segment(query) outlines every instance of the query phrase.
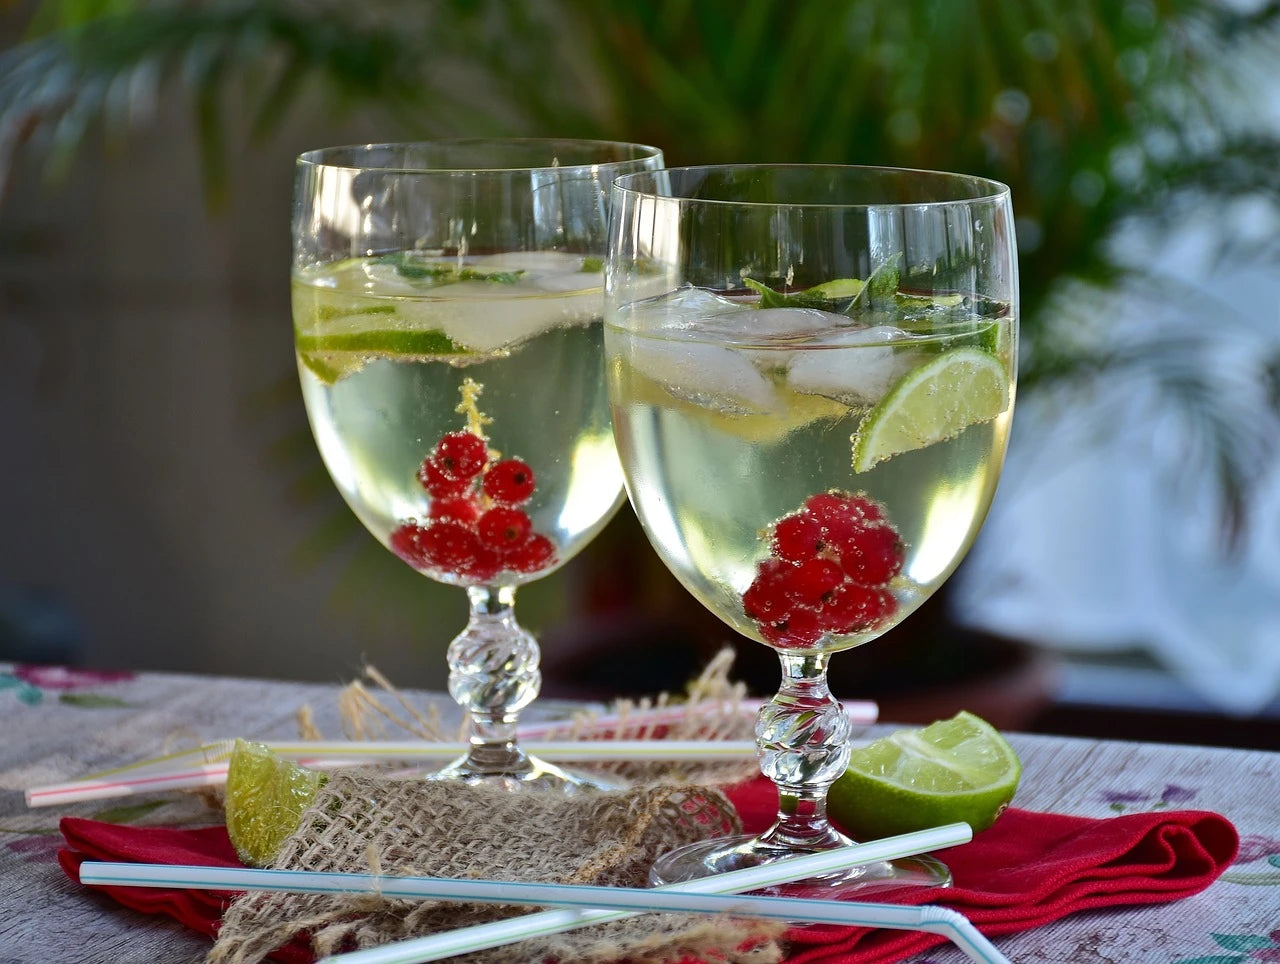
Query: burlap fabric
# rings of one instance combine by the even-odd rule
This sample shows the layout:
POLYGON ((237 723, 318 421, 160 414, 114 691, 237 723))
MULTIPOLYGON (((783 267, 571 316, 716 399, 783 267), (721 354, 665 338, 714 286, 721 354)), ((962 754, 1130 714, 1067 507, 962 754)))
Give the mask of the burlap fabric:
MULTIPOLYGON (((661 853, 687 842, 741 830, 737 814, 720 791, 698 786, 653 785, 615 793, 592 793, 566 797, 556 794, 519 794, 489 787, 388 779, 373 772, 339 772, 321 791, 277 859, 278 868, 631 886, 645 886, 650 863, 661 853)), ((260 961, 272 951, 306 934, 317 954, 367 947, 531 912, 534 908, 468 903, 396 900, 370 896, 290 895, 259 892, 242 895, 229 910, 208 961, 231 964, 260 961)), ((677 915, 643 915, 479 952, 458 960, 498 964, 553 960, 561 962, 670 962, 699 958, 742 964, 763 964, 780 960, 780 925, 744 920, 677 915)))
MULTIPOLYGON (((741 830, 736 812, 715 786, 743 779, 757 771, 753 759, 719 763, 643 763, 620 761, 588 767, 631 783, 631 791, 567 796, 398 779, 373 771, 338 772, 321 791, 276 859, 278 868, 645 887, 655 857, 685 843, 741 830)), ((372 946, 531 912, 533 908, 467 903, 254 893, 238 898, 225 916, 219 938, 209 956, 210 964, 248 964, 295 940, 308 940, 317 954, 372 946)), ((461 959, 472 962, 637 962, 641 964, 704 958, 727 964, 766 964, 780 959, 780 924, 680 915, 645 915, 477 953, 461 959)), ((745 739, 752 735, 755 713, 743 708, 744 687, 730 680, 731 649, 716 656, 678 701, 666 697, 614 705, 603 729, 597 714, 585 712, 546 731, 547 739, 745 739), (653 724, 650 710, 662 710, 662 724, 653 724)), ((388 727, 427 740, 457 739, 370 666, 365 673, 375 692, 358 680, 345 689, 338 700, 348 738, 385 738, 388 727)), ((304 707, 299 724, 305 738, 321 738, 304 707)))

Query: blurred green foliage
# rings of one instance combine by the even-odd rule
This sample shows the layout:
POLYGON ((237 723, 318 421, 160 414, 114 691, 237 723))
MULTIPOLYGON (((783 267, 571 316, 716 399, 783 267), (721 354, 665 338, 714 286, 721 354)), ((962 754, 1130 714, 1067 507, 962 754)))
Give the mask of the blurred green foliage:
MULTIPOLYGON (((0 177, 20 149, 40 153, 55 167, 68 165, 87 130, 99 122, 109 134, 143 124, 162 92, 178 83, 192 100, 211 201, 229 189, 225 159, 228 123, 246 123, 258 137, 268 137, 309 88, 320 84, 338 108, 380 111, 398 137, 456 134, 550 134, 632 139, 661 145, 672 164, 764 160, 866 163, 950 169, 990 176, 1011 184, 1019 217, 1024 313, 1034 342, 1036 319, 1054 282, 1068 275, 1109 283, 1119 270, 1106 244, 1123 218, 1168 213, 1182 191, 1223 197, 1260 193, 1280 204, 1280 133, 1259 122, 1262 94, 1280 62, 1280 2, 1240 9, 1211 0, 861 0, 679 0, 602 3, 585 0, 371 0, 361 3, 212 0, 178 3, 138 0, 42 0, 31 13, 25 42, 0 56, 0 177)), ((1023 378, 1041 374, 1034 356, 1023 378)))
MULTIPOLYGON (((55 173, 71 164, 85 135, 96 127, 110 137, 145 125, 153 106, 176 89, 189 98, 199 134, 208 199, 216 206, 233 189, 226 160, 231 126, 268 140, 291 110, 315 109, 317 94, 327 98, 326 109, 373 112, 385 120, 389 139, 453 135, 554 135, 636 140, 661 145, 672 164, 760 160, 865 163, 961 170, 1009 183, 1018 215, 1023 311, 1022 385, 1170 364, 1164 384, 1175 403, 1197 407, 1216 436, 1213 464, 1233 505, 1257 466, 1266 441, 1259 434, 1231 439, 1234 416, 1213 413, 1215 373, 1195 370, 1196 344, 1159 345, 1110 350, 1104 340, 1063 337, 1059 293, 1067 282, 1104 291, 1132 282, 1150 267, 1124 262, 1112 244, 1117 231, 1134 217, 1176 225, 1208 209, 1218 217, 1228 202, 1248 197, 1280 210, 1280 131, 1268 111, 1280 62, 1280 1, 1229 4, 1212 0, 623 0, 366 0, 357 4, 322 0, 43 0, 28 8, 25 41, 0 55, 0 186, 19 151, 43 157, 55 173)), ((1280 367, 1272 357, 1252 375, 1275 388, 1280 367)), ((1252 257, 1276 257, 1275 249, 1247 252, 1252 257)), ((1166 299, 1181 297, 1165 282, 1166 299)))

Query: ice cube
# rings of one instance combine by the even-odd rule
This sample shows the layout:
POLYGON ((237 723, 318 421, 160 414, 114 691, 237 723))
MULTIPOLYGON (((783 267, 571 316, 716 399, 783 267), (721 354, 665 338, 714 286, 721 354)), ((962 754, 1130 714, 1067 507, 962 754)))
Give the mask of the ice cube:
POLYGON ((831 331, 807 343, 804 350, 792 352, 786 383, 796 392, 857 400, 872 403, 880 399, 894 382, 919 362, 918 353, 902 348, 902 340, 908 337, 900 330, 886 325, 867 328, 846 327, 831 331))
POLYGON ((736 304, 732 310, 722 309, 715 313, 702 316, 689 326, 688 333, 692 336, 738 346, 743 355, 761 372, 785 368, 790 364, 793 346, 803 343, 814 337, 820 337, 838 324, 848 325, 848 319, 832 313, 810 308, 780 308, 762 309, 736 304))
POLYGON ((735 413, 759 413, 777 410, 779 401, 775 385, 756 368, 746 353, 725 346, 694 340, 632 337, 627 339, 627 350, 624 355, 638 371, 660 383, 674 396, 735 413))
POLYGON ((684 286, 664 295, 635 301, 623 307, 619 313, 619 326, 638 333, 669 333, 689 332, 701 327, 711 318, 724 313, 734 313, 746 310, 742 304, 704 289, 691 286, 684 286))
POLYGON ((522 288, 553 292, 576 291, 601 287, 603 283, 602 273, 598 271, 583 272, 584 255, 553 251, 527 251, 467 257, 466 264, 478 270, 500 272, 524 272, 516 284, 522 288))
POLYGON ((455 343, 471 350, 486 353, 508 349, 543 332, 562 326, 587 322, 600 317, 604 306, 599 274, 580 272, 582 257, 561 252, 531 251, 476 256, 465 259, 466 266, 492 272, 525 272, 512 282, 463 281, 426 289, 427 299, 401 306, 401 312, 416 326, 441 329, 455 343))
POLYGON ((476 255, 470 255, 465 258, 466 264, 487 271, 504 271, 523 270, 532 275, 576 272, 581 268, 582 256, 558 251, 539 251, 535 250, 476 255))
POLYGON ((602 312, 602 294, 598 288, 589 292, 552 297, 547 295, 495 297, 495 292, 466 291, 470 284, 449 285, 449 296, 403 305, 400 310, 417 326, 441 329, 454 343, 474 351, 487 353, 510 348, 537 335, 561 326, 584 323, 599 318, 602 312))
POLYGON ((763 341, 793 340, 821 335, 833 329, 848 326, 850 319, 838 314, 812 308, 783 308, 755 309, 734 318, 737 332, 742 340, 763 341))

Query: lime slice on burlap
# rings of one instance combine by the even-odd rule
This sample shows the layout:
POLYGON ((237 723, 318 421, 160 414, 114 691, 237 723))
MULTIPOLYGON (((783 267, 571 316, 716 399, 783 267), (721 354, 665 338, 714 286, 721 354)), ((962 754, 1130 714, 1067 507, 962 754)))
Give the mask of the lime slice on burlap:
POLYGON ((935 722, 922 729, 902 730, 853 751, 847 771, 831 786, 827 800, 829 816, 857 840, 870 840, 963 821, 976 833, 990 826, 1013 798, 1021 773, 1021 764, 1012 747, 989 723, 964 710, 951 719, 935 722))
POLYGON ((853 439, 853 467, 856 472, 864 472, 891 456, 921 448, 954 437, 971 425, 995 419, 1009 407, 1011 392, 1010 379, 1003 362, 992 354, 972 348, 956 348, 935 356, 904 374, 864 417, 853 439))
POLYGON ((325 775, 279 757, 264 745, 237 739, 229 761, 224 805, 226 826, 230 840, 242 861, 251 866, 262 867, 271 863, 287 838, 298 827, 301 815, 326 780, 325 775))

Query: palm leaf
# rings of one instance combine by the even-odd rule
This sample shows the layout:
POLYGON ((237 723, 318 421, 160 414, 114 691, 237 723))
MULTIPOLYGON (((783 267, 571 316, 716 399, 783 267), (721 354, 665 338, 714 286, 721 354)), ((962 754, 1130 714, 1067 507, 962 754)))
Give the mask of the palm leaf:
MULTIPOLYGON (((1154 303, 1176 296, 1150 290, 1140 272, 1117 260, 1112 241, 1134 219, 1176 224, 1203 207, 1253 199, 1280 212, 1280 134, 1264 125, 1258 99, 1280 58, 1280 1, 1245 11, 1211 0, 1152 0, 1145 4, 1090 0, 862 0, 785 4, 756 0, 633 0, 604 5, 590 0, 372 0, 365 5, 238 0, 149 5, 141 0, 48 0, 37 7, 26 42, 0 55, 0 187, 20 150, 47 158, 54 173, 73 163, 81 139, 97 124, 109 132, 146 125, 151 108, 171 86, 187 91, 197 121, 207 195, 215 202, 226 194, 226 138, 242 113, 251 136, 269 137, 309 89, 321 88, 338 109, 376 110, 412 137, 455 132, 620 137, 663 145, 672 164, 738 160, 831 161, 958 169, 994 177, 1012 186, 1019 223, 1025 359, 1020 375, 1029 388, 1144 371, 1161 382, 1169 401, 1187 411, 1231 506, 1240 507, 1264 448, 1241 434, 1243 420, 1193 366, 1205 344, 1181 338, 1119 348, 1101 339, 1074 338, 1063 320, 1082 308, 1062 293, 1140 291, 1154 303), (247 98, 247 111, 228 109, 232 90, 247 98)), ((1274 394, 1277 382, 1275 359, 1245 376, 1274 394)))

